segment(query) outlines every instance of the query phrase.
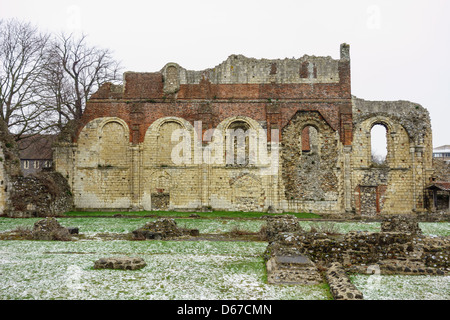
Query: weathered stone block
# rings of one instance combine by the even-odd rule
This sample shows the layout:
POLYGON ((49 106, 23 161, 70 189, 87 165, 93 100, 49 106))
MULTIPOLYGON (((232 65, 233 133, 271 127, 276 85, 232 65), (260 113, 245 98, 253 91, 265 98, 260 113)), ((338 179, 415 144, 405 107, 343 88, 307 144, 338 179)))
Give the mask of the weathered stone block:
POLYGON ((301 284, 310 285, 322 283, 322 279, 314 263, 305 255, 291 255, 289 256, 274 256, 267 261, 266 266, 267 268, 268 282, 272 284, 301 284))
POLYGON ((108 258, 102 258, 94 262, 94 269, 112 269, 131 270, 135 270, 144 268, 146 266, 146 262, 142 258, 136 257, 112 257, 108 258))

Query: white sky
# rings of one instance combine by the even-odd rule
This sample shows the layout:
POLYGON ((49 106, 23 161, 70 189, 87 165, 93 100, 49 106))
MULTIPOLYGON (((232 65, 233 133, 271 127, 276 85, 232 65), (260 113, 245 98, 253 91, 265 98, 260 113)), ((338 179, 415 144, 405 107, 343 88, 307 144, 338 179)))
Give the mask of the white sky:
POLYGON ((116 0, 100 1, 0 0, 0 19, 13 17, 34 23, 44 31, 86 33, 91 44, 111 49, 116 59, 122 62, 125 71, 158 72, 167 62, 176 62, 187 69, 200 70, 216 66, 232 54, 242 54, 249 57, 272 59, 308 55, 339 57, 339 47, 342 42, 350 43, 353 95, 368 100, 409 100, 420 104, 429 110, 432 122, 434 147, 450 143, 450 0, 392 0, 388 1, 374 0, 309 0, 305 1, 285 0, 229 0, 225 1, 207 0, 162 0, 156 1, 116 0))

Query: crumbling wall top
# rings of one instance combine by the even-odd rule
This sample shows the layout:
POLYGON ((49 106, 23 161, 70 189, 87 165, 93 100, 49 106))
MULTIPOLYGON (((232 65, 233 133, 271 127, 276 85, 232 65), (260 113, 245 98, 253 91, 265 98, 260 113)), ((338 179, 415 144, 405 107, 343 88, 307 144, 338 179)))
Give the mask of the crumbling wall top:
POLYGON ((352 96, 353 112, 353 123, 356 124, 370 118, 383 116, 394 120, 403 126, 412 140, 418 142, 422 140, 426 134, 431 132, 431 122, 429 112, 423 107, 420 104, 408 101, 368 101, 352 96))

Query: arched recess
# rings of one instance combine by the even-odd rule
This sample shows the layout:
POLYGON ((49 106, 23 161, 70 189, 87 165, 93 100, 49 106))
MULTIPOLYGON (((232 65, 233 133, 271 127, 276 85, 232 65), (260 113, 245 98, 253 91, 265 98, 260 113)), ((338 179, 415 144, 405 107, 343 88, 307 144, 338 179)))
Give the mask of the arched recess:
POLYGON ((125 121, 116 117, 101 117, 93 120, 86 124, 80 132, 78 137, 77 148, 76 167, 94 167, 106 165, 108 161, 107 160, 108 146, 121 153, 119 154, 115 153, 112 160, 116 165, 123 164, 127 158, 126 149, 129 144, 129 128, 125 121), (103 130, 106 125, 106 131, 103 130), (118 159, 120 156, 121 160, 118 159))
POLYGON ((311 153, 309 154, 318 153, 319 149, 319 135, 318 131, 316 127, 312 125, 307 125, 302 129, 301 134, 302 154, 311 153))
POLYGON ((164 82, 164 86, 163 90, 165 94, 174 94, 179 91, 180 85, 180 77, 179 73, 180 67, 178 64, 174 63, 168 63, 162 70, 164 82))
POLYGON ((153 174, 151 178, 152 182, 151 183, 151 210, 165 210, 169 208, 170 204, 170 197, 172 186, 173 181, 171 175, 167 171, 163 170, 162 171, 158 171, 153 174))
POLYGON ((128 208, 130 204, 131 159, 130 154, 129 129, 125 121, 116 117, 103 117, 91 121, 82 129, 78 138, 77 152, 75 158, 74 191, 74 199, 76 207, 85 208, 128 208))
POLYGON ((129 134, 128 127, 122 122, 116 120, 112 120, 104 123, 100 128, 100 134, 99 138, 100 142, 99 159, 99 166, 104 166, 119 167, 128 166, 130 159, 128 155, 129 141, 129 134))
MULTIPOLYGON (((179 163, 172 158, 172 152, 177 145, 183 141, 189 142, 190 146, 186 150, 182 148, 177 154, 177 156, 189 158, 189 152, 191 152, 191 157, 192 157, 194 133, 194 128, 188 121, 178 117, 165 117, 157 120, 150 125, 145 135, 143 146, 143 162, 144 166, 155 166, 162 167, 179 165, 179 163), (180 130, 186 134, 185 138, 178 134, 179 141, 172 141, 172 135, 176 130, 180 130)), ((183 165, 189 162, 190 161, 185 161, 183 165)))
POLYGON ((248 117, 242 116, 234 116, 226 119, 219 123, 216 129, 221 136, 220 143, 222 143, 223 149, 223 163, 228 166, 236 166, 236 167, 252 165, 257 165, 267 161, 267 135, 263 127, 256 121, 248 117))
POLYGON ((282 174, 285 190, 285 195, 287 200, 299 201, 328 201, 337 199, 339 191, 337 188, 338 184, 338 177, 336 174, 336 170, 339 154, 338 146, 339 140, 339 135, 317 111, 298 111, 291 119, 287 125, 282 129, 281 151, 282 169, 282 174))

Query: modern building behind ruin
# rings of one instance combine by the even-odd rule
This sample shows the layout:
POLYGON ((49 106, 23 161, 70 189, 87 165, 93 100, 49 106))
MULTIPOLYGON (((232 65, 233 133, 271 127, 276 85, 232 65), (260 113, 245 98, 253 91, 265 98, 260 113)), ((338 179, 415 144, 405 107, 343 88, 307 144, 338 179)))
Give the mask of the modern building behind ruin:
POLYGON ((424 189, 432 173, 432 136, 429 114, 421 105, 405 101, 366 101, 352 96, 351 85, 349 45, 341 44, 340 59, 304 55, 300 58, 272 60, 247 58, 241 55, 232 55, 216 67, 200 71, 187 70, 175 63, 167 63, 160 72, 147 73, 125 72, 122 85, 105 84, 90 98, 81 121, 72 141, 59 142, 54 149, 54 167, 69 180, 77 210, 195 210, 202 209, 248 211, 282 210, 287 212, 348 213, 367 215, 420 212, 424 209, 424 189), (378 124, 385 126, 388 153, 384 164, 373 163, 371 155, 371 128, 378 124), (239 156, 231 152, 236 141, 225 134, 231 129, 253 133, 263 142, 254 150, 250 134, 244 138, 243 161, 227 162, 225 158, 239 156), (172 135, 179 128, 188 133, 181 137, 193 148, 176 153, 186 161, 174 163, 173 152, 181 140, 177 135, 173 141, 172 135), (208 133, 223 133, 224 139, 208 139, 208 133), (262 156, 253 161, 250 155, 255 152, 262 156))

